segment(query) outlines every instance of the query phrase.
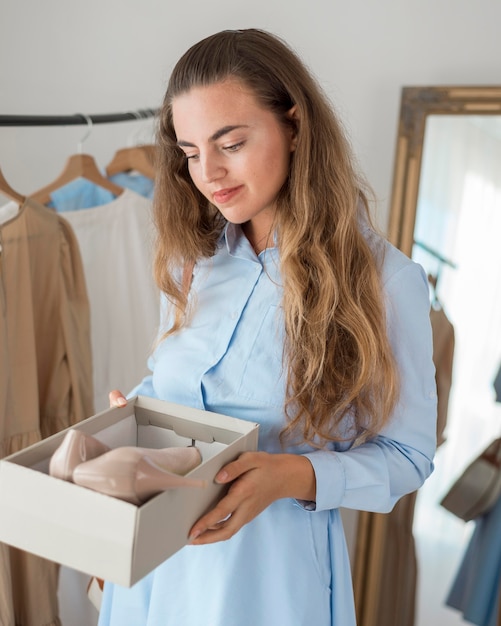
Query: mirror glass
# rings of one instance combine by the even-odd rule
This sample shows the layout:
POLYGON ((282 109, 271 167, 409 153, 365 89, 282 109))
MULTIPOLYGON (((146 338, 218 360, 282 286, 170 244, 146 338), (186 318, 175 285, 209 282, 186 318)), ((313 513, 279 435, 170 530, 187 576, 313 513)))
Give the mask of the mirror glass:
MULTIPOLYGON (((417 613, 416 626, 459 626, 465 623, 462 612, 448 605, 448 595, 453 587, 476 522, 463 522, 440 506, 440 501, 459 474, 493 439, 501 435, 501 403, 494 386, 501 362, 501 91, 496 88, 481 90, 465 87, 460 96, 454 97, 453 89, 435 88, 419 89, 409 88, 403 95, 390 233, 394 243, 422 265, 429 277, 432 311, 441 313, 450 324, 453 332, 452 382, 448 394, 444 438, 437 451, 434 472, 418 494, 413 526, 418 564, 417 613)), ((493 596, 494 576, 485 582, 485 593, 493 596)))

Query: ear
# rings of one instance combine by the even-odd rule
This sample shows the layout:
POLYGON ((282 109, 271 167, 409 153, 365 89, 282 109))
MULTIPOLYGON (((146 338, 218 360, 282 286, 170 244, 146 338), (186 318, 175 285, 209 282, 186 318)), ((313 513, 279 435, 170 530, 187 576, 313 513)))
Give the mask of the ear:
POLYGON ((294 105, 286 114, 287 120, 289 121, 291 130, 291 140, 290 151, 292 152, 296 150, 297 144, 297 140, 299 125, 299 117, 298 112, 297 105, 294 105))

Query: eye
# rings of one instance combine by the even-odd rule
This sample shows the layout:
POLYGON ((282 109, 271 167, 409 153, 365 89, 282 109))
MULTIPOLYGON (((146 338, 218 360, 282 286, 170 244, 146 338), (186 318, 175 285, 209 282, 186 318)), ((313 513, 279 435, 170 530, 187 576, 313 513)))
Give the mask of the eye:
POLYGON ((230 152, 235 152, 239 150, 244 144, 246 142, 242 141, 228 146, 223 147, 223 150, 230 152))
POLYGON ((200 157, 199 156, 198 154, 193 154, 191 155, 185 154, 185 159, 188 161, 192 160, 196 160, 200 157))

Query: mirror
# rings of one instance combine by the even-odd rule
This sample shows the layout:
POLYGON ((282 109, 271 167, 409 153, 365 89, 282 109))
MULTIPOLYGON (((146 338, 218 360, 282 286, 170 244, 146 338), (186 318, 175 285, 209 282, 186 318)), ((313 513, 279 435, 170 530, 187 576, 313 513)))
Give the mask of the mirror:
MULTIPOLYGON (((464 624, 463 613, 472 607, 463 589, 461 606, 450 607, 449 597, 475 527, 475 521, 463 523, 440 506, 440 501, 452 483, 470 461, 501 433, 501 403, 494 386, 501 360, 501 87, 467 87, 405 87, 402 94, 388 234, 391 242, 423 266, 429 278, 432 310, 444 313, 454 330, 454 339, 451 386, 443 393, 447 396, 445 438, 437 451, 434 472, 418 493, 413 526, 418 571, 415 626, 452 626, 464 624)), ((491 606, 492 613, 499 611, 494 602, 499 588, 499 563, 497 574, 493 571, 481 582, 486 598, 477 597, 472 600, 491 606)), ((501 555, 501 539, 496 548, 501 555)))

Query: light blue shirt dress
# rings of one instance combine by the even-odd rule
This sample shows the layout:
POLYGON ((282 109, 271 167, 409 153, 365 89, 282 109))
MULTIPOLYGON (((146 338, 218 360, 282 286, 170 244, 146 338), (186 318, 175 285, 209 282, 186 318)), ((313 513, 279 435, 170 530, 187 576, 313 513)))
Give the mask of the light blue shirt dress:
MULTIPOLYGON (((384 254, 382 274, 387 306, 388 332, 401 376, 401 396, 391 421, 376 439, 351 450, 349 444, 331 444, 326 451, 307 446, 289 447, 286 451, 309 456, 315 470, 317 486, 316 503, 284 499, 275 502, 228 541, 202 546, 186 546, 129 589, 106 583, 99 626, 355 626, 355 616, 350 566, 339 507, 388 513, 400 496, 416 490, 431 472, 435 445, 436 398, 427 281, 422 268, 367 229, 366 236, 377 255, 384 254)), ((274 453, 282 452, 278 437, 284 423, 285 378, 282 366, 283 329, 278 249, 269 249, 256 256, 240 227, 228 223, 214 257, 199 262, 195 268, 192 292, 197 304, 188 329, 163 341, 149 361, 152 374, 131 392, 151 396, 260 423, 259 449, 274 453)))

